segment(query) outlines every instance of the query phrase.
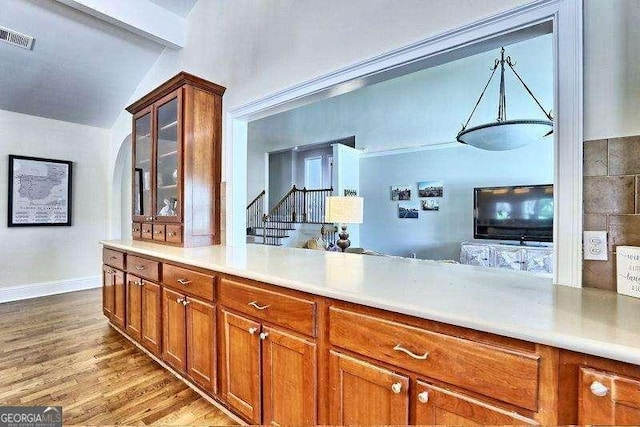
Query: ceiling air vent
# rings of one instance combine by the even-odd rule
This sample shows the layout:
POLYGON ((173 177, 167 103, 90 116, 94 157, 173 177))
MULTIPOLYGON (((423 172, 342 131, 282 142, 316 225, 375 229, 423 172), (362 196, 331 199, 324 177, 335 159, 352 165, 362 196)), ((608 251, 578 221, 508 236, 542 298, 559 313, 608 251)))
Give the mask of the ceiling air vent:
POLYGON ((8 29, 0 26, 0 40, 19 47, 29 50, 31 50, 34 41, 33 37, 19 33, 13 30, 8 29))

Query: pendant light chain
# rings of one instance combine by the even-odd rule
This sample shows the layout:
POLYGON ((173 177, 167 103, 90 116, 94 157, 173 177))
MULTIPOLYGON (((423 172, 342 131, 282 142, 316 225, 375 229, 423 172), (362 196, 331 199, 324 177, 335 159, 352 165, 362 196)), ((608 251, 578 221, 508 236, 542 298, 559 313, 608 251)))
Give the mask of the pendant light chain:
POLYGON ((474 114, 485 93, 494 75, 496 70, 497 70, 498 60, 496 59, 495 65, 492 69, 491 68, 492 72, 487 82, 470 115, 465 123, 462 128, 461 132, 465 130, 474 114))
POLYGON ((505 64, 504 51, 504 47, 501 50, 501 57, 499 62, 501 71, 500 80, 499 97, 497 122, 502 122, 506 120, 506 103, 505 80, 505 69, 504 62, 505 64))
POLYGON ((462 127, 461 133, 465 131, 470 122, 495 74, 496 70, 500 67, 500 84, 497 122, 502 122, 506 121, 507 104, 506 103, 505 74, 505 62, 531 97, 549 120, 553 121, 552 113, 546 111, 539 101, 514 68, 515 65, 512 61, 510 55, 505 59, 504 53, 505 51, 504 46, 501 50, 501 55, 500 59, 495 59, 494 66, 491 68, 492 72, 485 86, 467 120, 462 127))
POLYGON ((506 61, 510 68, 521 83, 545 115, 549 120, 553 121, 553 118, 549 111, 547 112, 520 76, 515 69, 510 57, 508 57, 506 61))

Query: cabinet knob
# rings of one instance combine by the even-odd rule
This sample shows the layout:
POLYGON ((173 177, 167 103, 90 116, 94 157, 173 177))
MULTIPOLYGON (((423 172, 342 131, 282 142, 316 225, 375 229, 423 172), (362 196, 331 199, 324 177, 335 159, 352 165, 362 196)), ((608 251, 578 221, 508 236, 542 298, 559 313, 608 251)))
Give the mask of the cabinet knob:
POLYGON ((167 234, 171 237, 175 236, 178 234, 175 232, 170 232, 167 234))
POLYGON ((256 331, 257 333, 258 328, 256 327, 250 327, 248 330, 248 332, 252 335, 254 335, 256 331))
POLYGON ((136 281, 136 285, 140 286, 141 288, 144 284, 145 283, 141 280, 137 282, 136 281))
POLYGON ((394 383, 393 385, 392 383, 391 389, 393 393, 398 394, 402 391, 402 384, 400 383, 394 383))
POLYGON ((591 391, 595 396, 602 397, 606 396, 608 394, 609 390, 605 385, 598 381, 594 381, 590 386, 591 391))
POLYGON ((188 301, 185 297, 182 302, 183 306, 187 306, 190 302, 191 301, 188 301))
POLYGON ((261 340, 265 340, 268 336, 269 334, 266 332, 261 332, 259 336, 261 340))
POLYGON ((181 304, 185 301, 181 298, 177 298, 176 301, 178 304, 181 304))
POLYGON ((418 397, 418 401, 421 403, 427 403, 429 399, 429 395, 428 391, 424 391, 420 393, 419 393, 417 397, 418 397))
POLYGON ((154 233, 158 235, 163 234, 161 230, 158 230, 154 233))

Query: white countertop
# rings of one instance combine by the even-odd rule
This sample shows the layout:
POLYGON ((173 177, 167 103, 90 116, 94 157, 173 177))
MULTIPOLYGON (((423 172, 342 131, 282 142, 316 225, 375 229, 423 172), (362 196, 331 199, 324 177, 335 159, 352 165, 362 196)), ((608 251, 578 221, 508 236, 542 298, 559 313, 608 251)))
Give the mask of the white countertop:
POLYGON ((179 248, 132 240, 101 241, 106 246, 252 279, 327 297, 501 335, 640 365, 640 300, 607 291, 554 286, 549 278, 528 273, 415 259, 391 258, 249 244, 244 247, 212 246, 197 248, 179 248))

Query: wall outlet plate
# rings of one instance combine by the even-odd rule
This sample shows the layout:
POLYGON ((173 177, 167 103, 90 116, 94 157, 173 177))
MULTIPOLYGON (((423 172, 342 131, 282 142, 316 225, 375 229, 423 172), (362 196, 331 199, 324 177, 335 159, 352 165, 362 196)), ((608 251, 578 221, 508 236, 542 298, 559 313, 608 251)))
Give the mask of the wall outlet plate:
POLYGON ((583 256, 585 260, 595 260, 608 261, 608 252, 607 231, 584 231, 583 238, 583 256))

